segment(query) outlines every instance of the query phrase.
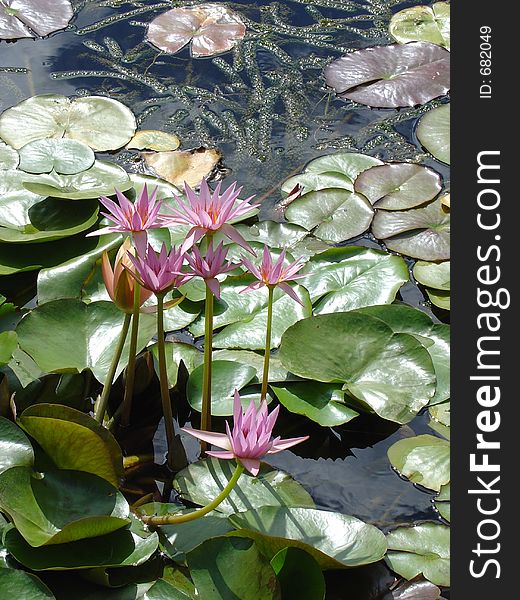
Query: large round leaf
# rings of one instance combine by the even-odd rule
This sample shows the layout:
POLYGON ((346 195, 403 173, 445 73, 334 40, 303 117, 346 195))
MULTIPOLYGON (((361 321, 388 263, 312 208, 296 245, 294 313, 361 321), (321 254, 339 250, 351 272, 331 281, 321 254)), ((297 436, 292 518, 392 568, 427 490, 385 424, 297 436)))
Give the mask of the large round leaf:
MULTIPOLYGON (((332 174, 341 175, 351 180, 353 183, 360 173, 369 168, 376 165, 383 165, 382 161, 376 158, 363 154, 351 152, 342 152, 328 155, 317 158, 308 163, 305 168, 305 173, 325 174, 328 175, 332 174)), ((347 188, 352 190, 354 188, 347 188)))
POLYGON ((404 45, 393 45, 373 47, 357 51, 335 60, 325 68, 325 76, 327 84, 335 89, 340 96, 372 107, 393 108, 423 104, 434 98, 446 94, 450 87, 450 59, 449 52, 437 45, 425 42, 414 42, 404 45))
MULTIPOLYGON (((253 380, 256 375, 256 369, 250 366, 231 361, 221 360, 214 360, 212 364, 211 403, 211 414, 217 416, 228 416, 233 414, 233 397, 235 389, 240 390, 253 380)), ((188 401, 192 407, 200 413, 202 408, 203 382, 204 365, 200 365, 192 371, 189 377, 187 385, 186 393, 188 401)))
MULTIPOLYGON (((227 514, 268 506, 300 506, 313 507, 314 503, 308 492, 285 472, 274 469, 263 462, 258 476, 254 477, 244 472, 230 494, 215 510, 227 514)), ((218 459, 211 457, 192 464, 177 474, 173 482, 174 489, 178 491, 182 498, 200 505, 205 505, 211 501, 221 492, 233 475, 235 464, 230 461, 218 459)))
POLYGON ((285 212, 286 219, 291 222, 310 229, 316 228, 313 233, 318 238, 325 241, 335 243, 358 236, 368 229, 372 220, 374 212, 371 206, 364 197, 347 190, 337 189, 324 189, 316 192, 310 192, 295 200, 290 204, 285 212))
POLYGON ((420 120, 416 132, 417 137, 419 141, 436 159, 450 165, 450 104, 444 104, 427 112, 420 120))
POLYGON ((41 195, 33 193, 28 190, 24 187, 24 182, 30 176, 23 172, 18 170, 11 169, 1 171, 0 184, 0 195, 2 199, 2 210, 0 216, 0 226, 11 228, 13 229, 18 228, 22 229, 28 222, 28 212, 31 207, 45 198, 47 194, 41 195))
POLYGON ((91 417, 73 408, 57 404, 48 404, 42 403, 27 408, 19 418, 20 425, 32 438, 36 440, 58 468, 89 472, 105 479, 117 488, 123 475, 122 451, 110 432, 91 417))
POLYGON ((271 560, 271 564, 276 574, 282 590, 282 597, 286 600, 324 600, 325 596, 325 581, 320 567, 314 558, 306 552, 296 547, 290 547, 280 550, 271 560))
POLYGON ((441 189, 440 176, 433 170, 420 165, 409 163, 393 163, 370 168, 359 175, 355 182, 355 190, 366 197, 376 208, 388 210, 400 210, 414 207, 431 200, 437 196, 441 189))
MULTIPOLYGON (((256 376, 261 379, 263 372, 264 358, 262 355, 255 352, 244 350, 232 350, 222 349, 214 352, 213 356, 215 360, 229 360, 253 367, 256 371, 256 376)), ((270 356, 269 367, 269 373, 268 378, 270 382, 293 380, 298 378, 291 375, 281 364, 278 356, 275 354, 270 356)))
POLYGON ((344 393, 337 384, 326 384, 310 381, 304 381, 284 384, 270 385, 279 400, 290 412, 304 415, 321 425, 325 427, 337 426, 355 418, 359 413, 346 406, 344 402, 344 393))
POLYGON ((125 526, 128 522, 129 505, 121 494, 105 480, 90 473, 66 470, 55 470, 42 473, 35 473, 30 466, 16 466, 0 474, 0 504, 3 511, 9 515, 20 533, 31 546, 35 547, 47 544, 57 544, 104 535, 125 526))
POLYGON ((296 547, 306 551, 316 560, 322 569, 337 569, 358 566, 378 561, 383 557, 386 551, 385 537, 379 529, 356 518, 339 513, 308 508, 275 507, 267 506, 261 508, 231 515, 228 520, 240 530, 232 534, 253 538, 263 553, 271 559, 281 550, 286 547, 296 547))
POLYGON ((81 141, 97 151, 115 150, 125 145, 134 135, 136 128, 136 120, 130 109, 117 100, 106 97, 96 96, 82 97, 72 100, 64 96, 52 94, 34 96, 7 110, 0 117, 0 135, 8 144, 18 149, 30 142, 44 138, 59 138, 64 137, 81 141))
POLYGON ((404 9, 393 15, 390 21, 389 30, 390 34, 400 43, 406 43, 414 41, 421 41, 430 42, 444 47, 450 50, 450 4, 443 2, 437 2, 429 6, 416 6, 404 9))
POLYGON ((191 576, 199 596, 205 600, 230 600, 234 599, 247 600, 281 600, 279 584, 273 569, 252 540, 238 538, 218 537, 205 542, 188 554, 187 561, 191 576))
POLYGON ((311 299, 315 304, 313 313, 318 314, 346 311, 374 304, 385 304, 393 301, 399 289, 409 278, 408 268, 402 258, 377 250, 353 246, 334 248, 313 257, 308 263, 305 269, 306 275, 300 282, 309 292, 311 299))
POLYGON ((0 589, 5 599, 10 598, 20 600, 24 599, 31 600, 55 600, 55 597, 46 585, 36 576, 21 570, 4 568, 0 568, 0 589))
MULTIPOLYGON (((124 314, 109 302, 94 302, 88 305, 74 299, 64 299, 46 303, 36 308, 21 321, 17 328, 20 347, 31 356, 44 372, 54 372, 81 371, 89 367, 102 384, 107 375, 116 345, 122 329, 124 314)), ((141 315, 138 342, 138 352, 146 345, 155 333, 155 319, 153 315, 141 315)), ((120 373, 128 361, 129 339, 127 339, 116 374, 120 373)))
POLYGON ((34 455, 31 443, 22 430, 13 422, 3 417, 0 417, 0 473, 1 473, 12 467, 19 466, 32 466, 34 459, 34 455))
POLYGON ((372 232, 377 238, 383 240, 388 248, 400 253, 424 260, 446 260, 450 258, 450 213, 444 211, 438 199, 426 206, 405 211, 381 211, 376 214, 372 226, 372 232))
POLYGON ((33 548, 27 543, 16 529, 12 529, 6 533, 5 542, 8 551, 23 565, 33 570, 48 570, 81 569, 96 567, 113 567, 136 566, 141 564, 148 560, 158 547, 158 536, 156 532, 151 533, 144 531, 140 525, 133 520, 131 529, 120 529, 110 534, 68 543, 51 545, 39 548, 33 548))
POLYGON ((344 382, 343 389, 384 418, 401 423, 407 423, 428 403, 435 390, 435 373, 429 353, 418 340, 406 333, 394 333, 386 323, 374 317, 353 313, 339 313, 318 316, 303 320, 290 327, 283 336, 280 352, 282 364, 292 372, 302 377, 324 382, 344 382))
POLYGON ((153 45, 167 53, 176 53, 191 41, 191 49, 193 57, 203 57, 215 55, 231 49, 244 37, 246 30, 245 26, 239 15, 225 6, 213 3, 196 6, 174 8, 158 16, 149 24, 147 38, 153 45))
POLYGON ((388 451, 388 456, 391 463, 400 473, 411 481, 429 489, 439 491, 442 486, 450 481, 450 443, 446 440, 425 434, 400 440, 391 446, 388 451))
POLYGON ((0 227, 0 242, 23 243, 48 242, 71 236, 89 229, 97 222, 99 204, 96 200, 82 202, 78 206, 57 198, 47 198, 28 207, 18 202, 16 209, 11 203, 11 217, 18 216, 19 223, 26 221, 21 228, 19 224, 16 228, 0 227))
POLYGON ((304 239, 308 235, 308 231, 303 227, 289 223, 281 223, 270 221, 260 221, 250 226, 239 224, 235 227, 247 241, 268 245, 270 249, 277 248, 291 248, 296 244, 304 239))
POLYGON ((95 156, 91 148, 87 145, 79 141, 75 140, 59 138, 57 139, 52 138, 46 139, 36 140, 27 144, 21 148, 19 152, 20 158, 20 169, 30 173, 50 173, 53 169, 58 173, 66 175, 73 175, 90 168, 94 164, 95 156))
POLYGON ((432 523, 424 523, 411 527, 401 527, 387 534, 388 552, 385 560, 393 570, 407 579, 412 579, 422 572, 426 579, 437 585, 450 586, 450 528, 446 526, 432 523))
POLYGON ((440 290, 446 291, 450 290, 450 261, 445 261, 437 263, 432 262, 418 261, 414 264, 413 274, 417 282, 425 286, 440 290))
POLYGON ((413 335, 424 345, 431 357, 435 371, 437 381, 435 395, 430 401, 430 405, 441 403, 450 398, 450 326, 443 324, 435 324, 427 314, 404 304, 393 304, 388 306, 375 306, 362 309, 358 312, 379 318, 389 325, 395 333, 408 333, 413 335))
POLYGON ((24 183, 24 187, 34 193, 72 200, 92 199, 104 195, 114 195, 116 190, 125 191, 133 186, 126 170, 114 163, 96 160, 89 169, 73 175, 60 175, 55 172, 39 175, 37 181, 31 179, 24 183))
POLYGON ((70 0, 3 0, 0 15, 0 39, 14 39, 27 37, 32 38, 39 36, 46 36, 55 31, 65 28, 74 14, 70 0))

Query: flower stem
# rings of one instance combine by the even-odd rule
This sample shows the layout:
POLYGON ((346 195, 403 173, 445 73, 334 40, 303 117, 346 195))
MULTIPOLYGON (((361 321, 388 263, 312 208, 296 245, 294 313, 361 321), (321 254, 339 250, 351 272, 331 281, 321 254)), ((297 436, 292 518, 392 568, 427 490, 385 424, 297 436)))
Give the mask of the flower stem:
POLYGON ((129 426, 134 386, 136 357, 139 326, 140 296, 141 286, 134 280, 134 298, 130 339, 129 359, 126 371, 126 383, 122 409, 121 424, 124 427, 129 426))
MULTIPOLYGON (((213 324, 213 293, 206 284, 205 317, 204 357, 203 390, 202 397, 201 420, 201 430, 205 431, 209 431, 211 427, 211 391, 212 369, 212 346, 213 324)), ((204 453, 207 448, 207 442, 201 442, 201 449, 204 453)))
POLYGON ((235 470, 231 478, 228 483, 219 495, 211 502, 205 506, 199 509, 189 513, 181 515, 175 514, 169 514, 158 516, 139 515, 142 521, 149 525, 164 525, 188 522, 202 517, 216 508, 231 492, 244 470, 244 468, 238 460, 235 470))
POLYGON ((164 324, 164 318, 163 314, 164 304, 164 294, 156 294, 158 302, 157 311, 158 354, 159 364, 159 373, 161 397, 166 433, 168 451, 167 458, 168 467, 172 467, 173 463, 174 431, 172 410, 170 400, 166 364, 164 324))
POLYGON ((264 360, 261 393, 261 401, 266 399, 268 383, 271 343, 272 327, 273 305, 273 299, 274 287, 268 286, 268 307, 267 322, 265 344, 264 360))
POLYGON ((105 382, 101 396, 95 410, 94 418, 99 422, 102 423, 104 418, 115 374, 119 363, 130 325, 131 315, 126 313, 118 342, 105 382))

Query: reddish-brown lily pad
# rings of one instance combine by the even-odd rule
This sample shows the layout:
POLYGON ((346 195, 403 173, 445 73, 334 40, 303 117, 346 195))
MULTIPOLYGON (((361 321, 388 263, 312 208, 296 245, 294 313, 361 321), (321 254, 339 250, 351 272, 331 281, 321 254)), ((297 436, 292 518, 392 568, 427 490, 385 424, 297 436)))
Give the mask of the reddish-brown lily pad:
POLYGON ((153 45, 167 53, 176 53, 191 41, 191 52, 194 57, 201 57, 212 56, 229 50, 245 36, 246 28, 240 17, 228 8, 219 4, 212 3, 195 6, 175 8, 160 15, 149 24, 147 38, 153 45))
POLYGON ((73 15, 73 9, 69 0, 0 0, 0 39, 10 39, 42 37, 66 27, 73 15))
POLYGON ((398 44, 368 48, 351 53, 334 61, 325 68, 325 80, 340 96, 372 107, 393 108, 423 104, 434 98, 446 94, 450 88, 450 55, 448 51, 435 44, 424 42, 415 42, 403 45, 398 44))

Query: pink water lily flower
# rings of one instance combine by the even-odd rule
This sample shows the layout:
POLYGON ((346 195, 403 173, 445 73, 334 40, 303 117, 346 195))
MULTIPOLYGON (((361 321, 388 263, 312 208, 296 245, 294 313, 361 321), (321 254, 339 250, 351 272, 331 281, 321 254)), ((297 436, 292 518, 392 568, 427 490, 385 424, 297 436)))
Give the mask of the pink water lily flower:
POLYGON ((160 252, 157 254, 149 243, 144 258, 139 249, 136 257, 129 253, 127 255, 135 268, 135 273, 131 272, 141 286, 157 294, 164 294, 174 288, 177 288, 184 284, 193 277, 193 273, 183 273, 182 268, 184 263, 185 255, 182 250, 174 247, 168 252, 163 242, 160 252))
POLYGON ((157 200, 157 188, 149 195, 146 183, 133 204, 122 192, 116 190, 116 194, 119 204, 104 196, 99 197, 100 202, 110 211, 100 213, 114 223, 114 224, 90 233, 86 236, 104 235, 110 233, 124 232, 132 233, 136 246, 141 253, 145 254, 147 241, 146 230, 153 228, 165 227, 165 224, 159 214, 162 202, 157 200))
POLYGON ((170 224, 179 224, 192 225, 183 245, 184 250, 189 249, 207 233, 211 234, 220 231, 226 236, 253 254, 255 253, 250 246, 234 227, 227 222, 243 216, 258 206, 250 203, 253 196, 237 203, 238 198, 242 188, 236 189, 236 182, 232 183, 221 195, 221 183, 219 182, 212 194, 205 179, 202 179, 199 195, 186 182, 184 187, 187 203, 175 195, 179 208, 169 207, 170 213, 160 216, 170 224))
POLYGON ((297 272, 302 269, 306 261, 303 257, 284 267, 286 255, 286 250, 282 251, 277 261, 274 264, 271 255, 267 246, 264 246, 262 262, 260 267, 255 266, 249 259, 242 257, 242 263, 257 280, 258 280, 241 291, 241 293, 261 288, 262 286, 273 287, 278 286, 299 304, 303 305, 300 299, 287 282, 305 277, 305 275, 297 275, 297 272))
POLYGON ((202 256, 199 249, 194 245, 191 256, 186 253, 186 258, 195 275, 203 278, 215 297, 220 299, 220 284, 216 276, 230 271, 240 266, 240 263, 235 264, 226 259, 228 248, 224 248, 222 241, 214 251, 213 247, 213 243, 210 241, 205 257, 202 256))
POLYGON ((233 428, 232 432, 226 420, 226 434, 215 433, 197 430, 186 427, 182 428, 186 433, 223 449, 222 451, 206 451, 208 455, 224 459, 237 459, 254 477, 258 474, 260 467, 260 460, 266 455, 279 452, 307 440, 310 436, 286 439, 282 439, 278 436, 271 440, 272 431, 280 409, 279 404, 269 415, 266 400, 262 401, 258 411, 253 400, 244 414, 239 394, 236 389, 234 395, 233 428))

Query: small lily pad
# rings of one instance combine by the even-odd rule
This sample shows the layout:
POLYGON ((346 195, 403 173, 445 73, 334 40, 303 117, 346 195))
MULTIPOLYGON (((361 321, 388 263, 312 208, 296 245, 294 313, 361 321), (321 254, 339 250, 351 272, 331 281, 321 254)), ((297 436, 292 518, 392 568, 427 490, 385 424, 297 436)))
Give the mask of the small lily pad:
POLYGON ((450 261, 437 262, 417 261, 414 266, 413 270, 413 274, 417 282, 427 287, 433 288, 437 290, 450 291, 450 261))
POLYGON ((419 120, 416 132, 417 137, 422 146, 438 160, 450 165, 450 104, 444 104, 429 111, 419 120))
POLYGON ((0 39, 10 39, 44 37, 55 31, 65 29, 74 14, 70 0, 3 0, 0 15, 0 39))
POLYGON ((94 164, 95 158, 93 150, 87 145, 77 140, 62 138, 54 139, 50 138, 32 141, 21 148, 19 152, 20 158, 19 169, 31 173, 49 173, 53 170, 57 173, 65 175, 74 175, 90 168, 94 164))
POLYGON ((128 143, 126 148, 133 149, 159 151, 172 151, 177 149, 180 145, 180 140, 176 135, 161 131, 155 130, 139 130, 128 143))
POLYGON ((419 105, 447 93, 450 87, 450 59, 449 52, 437 45, 426 42, 412 42, 404 45, 398 44, 372 47, 356 51, 334 61, 325 68, 325 80, 340 96, 372 107, 391 108, 419 105))
POLYGON ((146 165, 150 169, 161 178, 178 187, 182 187, 186 183, 192 187, 198 187, 204 177, 207 177, 218 163, 222 156, 220 150, 205 148, 199 148, 194 150, 184 151, 158 152, 142 152, 141 155, 146 165))
POLYGON ((429 6, 416 6, 404 9, 393 15, 389 27, 389 32, 398 42, 404 44, 414 41, 421 41, 430 42, 441 46, 449 50, 450 48, 450 4, 446 2, 437 2, 429 6))

